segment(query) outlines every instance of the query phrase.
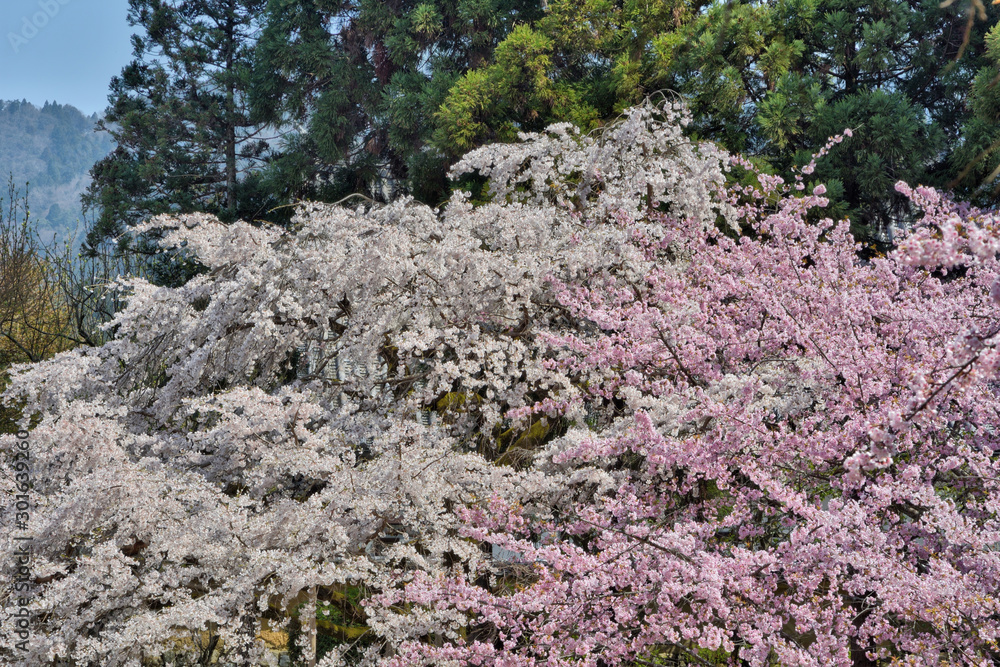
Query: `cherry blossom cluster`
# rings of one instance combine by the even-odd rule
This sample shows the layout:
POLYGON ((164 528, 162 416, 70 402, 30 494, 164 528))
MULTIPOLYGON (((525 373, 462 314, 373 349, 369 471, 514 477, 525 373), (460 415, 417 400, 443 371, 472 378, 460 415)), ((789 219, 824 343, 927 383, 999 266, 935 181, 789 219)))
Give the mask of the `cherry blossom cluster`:
MULTIPOLYGON (((225 659, 247 665, 274 662, 257 636, 264 611, 284 608, 304 589, 345 585, 386 592, 401 586, 416 574, 475 570, 490 550, 462 536, 460 509, 497 494, 508 502, 526 501, 546 492, 550 481, 529 466, 534 449, 557 425, 538 420, 518 431, 506 413, 578 391, 563 372, 546 367, 537 331, 587 328, 556 300, 550 280, 580 281, 593 272, 632 271, 646 261, 625 224, 605 224, 580 213, 612 197, 637 215, 652 203, 708 217, 707 187, 724 181, 721 163, 676 132, 679 110, 648 105, 632 112, 608 130, 630 138, 626 151, 607 141, 573 140, 565 128, 523 137, 521 167, 543 174, 550 156, 600 180, 565 202, 509 201, 499 193, 490 204, 475 206, 460 192, 440 212, 404 198, 382 207, 302 206, 289 230, 239 223, 226 225, 207 215, 156 218, 142 229, 162 228, 163 245, 196 258, 207 270, 179 288, 158 287, 135 277, 119 281, 128 303, 107 326, 109 342, 15 369, 5 399, 21 408, 33 445, 33 610, 34 635, 29 654, 16 653, 10 636, 2 635, 0 662, 38 666, 60 658, 81 665, 138 665, 172 647, 178 637, 209 631, 218 635, 225 659)), ((389 654, 401 640, 435 631, 441 621, 372 607, 368 613, 370 651, 389 654)), ((469 156, 502 193, 508 157, 484 149, 469 156)), ((16 547, 4 529, 0 550, 9 556, 16 547)), ((3 528, 13 519, 12 502, 0 514, 3 528)), ((0 609, 0 633, 14 626, 0 609)), ((3 476, 0 485, 8 493, 15 480, 3 476)))
MULTIPOLYGON (((1000 463, 997 458, 1000 231, 995 218, 923 187, 897 186, 924 213, 914 229, 890 255, 861 263, 847 221, 821 220, 825 191, 757 173, 754 186, 727 185, 727 172, 752 165, 684 138, 682 107, 645 102, 593 136, 565 124, 468 154, 453 171, 488 176, 490 201, 479 205, 460 192, 438 211, 404 198, 384 206, 303 205, 289 229, 220 222, 205 215, 156 218, 165 246, 195 257, 207 270, 176 289, 123 278, 127 305, 108 326, 109 342, 15 369, 5 400, 22 407, 33 450, 33 637, 29 655, 14 652, 6 609, 0 609, 0 660, 7 664, 142 665, 188 633, 215 632, 225 661, 241 665, 276 664, 259 637, 262 618, 317 587, 364 587, 367 634, 327 656, 321 665, 651 665, 667 653, 756 665, 991 664, 1000 657, 1000 463)), ((9 568, 15 548, 3 530, 0 568, 9 568)))

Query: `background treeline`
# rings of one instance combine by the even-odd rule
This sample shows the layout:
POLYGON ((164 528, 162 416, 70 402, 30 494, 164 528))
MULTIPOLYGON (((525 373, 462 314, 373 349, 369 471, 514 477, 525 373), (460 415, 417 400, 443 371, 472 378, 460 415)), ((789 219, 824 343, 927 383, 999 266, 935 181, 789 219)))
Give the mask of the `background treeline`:
MULTIPOLYGON (((565 120, 593 130, 655 90, 669 89, 685 97, 694 115, 691 134, 742 153, 774 173, 787 174, 836 132, 852 127, 856 135, 823 160, 813 178, 827 183, 838 214, 852 216, 856 233, 876 251, 888 242, 892 225, 906 222, 908 205, 892 188, 896 180, 953 187, 958 195, 984 205, 995 204, 1000 138, 1000 48, 996 9, 979 2, 924 0, 778 0, 766 2, 643 0, 202 0, 197 2, 131 0, 130 19, 136 28, 135 59, 111 83, 111 105, 102 126, 114 136, 115 150, 95 167, 85 202, 97 217, 87 241, 92 250, 114 238, 123 249, 129 242, 122 232, 153 213, 203 210, 223 217, 284 222, 299 199, 334 201, 357 192, 381 201, 405 193, 436 206, 449 196, 448 167, 470 149, 565 120)), ((166 282, 181 280, 193 269, 174 266, 160 276, 166 282)))
POLYGON ((91 260, 141 262, 155 282, 178 285, 199 269, 182 256, 165 257, 150 245, 153 239, 125 233, 154 214, 205 211, 223 218, 285 223, 300 200, 337 201, 356 193, 384 201, 405 193, 433 206, 445 202, 455 186, 479 193, 480 181, 449 182, 446 172, 463 152, 565 120, 592 131, 657 89, 676 91, 693 111, 689 134, 748 156, 764 169, 787 176, 831 136, 850 126, 855 135, 824 158, 811 178, 827 183, 834 216, 849 215, 869 254, 887 248, 893 226, 907 222, 909 205, 892 187, 897 180, 952 188, 957 196, 988 207, 997 204, 1000 162, 1000 11, 980 1, 773 0, 766 2, 646 0, 130 0, 129 19, 135 28, 134 59, 110 83, 109 106, 103 119, 85 117, 70 106, 0 103, 0 162, 45 205, 31 208, 32 224, 45 235, 72 227, 79 217, 75 202, 81 191, 88 222, 84 252, 91 260), (89 184, 82 172, 96 161, 89 184))

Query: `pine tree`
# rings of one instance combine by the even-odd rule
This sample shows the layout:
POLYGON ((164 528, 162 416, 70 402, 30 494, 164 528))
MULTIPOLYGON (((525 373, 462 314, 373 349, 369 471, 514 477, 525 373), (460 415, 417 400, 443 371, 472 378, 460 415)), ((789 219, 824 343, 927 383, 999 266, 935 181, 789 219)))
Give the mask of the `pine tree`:
POLYGON ((255 171, 269 154, 260 125, 252 123, 247 112, 246 85, 253 42, 264 0, 130 0, 129 23, 142 29, 133 37, 134 60, 111 80, 110 105, 100 126, 110 132, 116 145, 112 153, 92 169, 93 182, 83 199, 85 207, 97 214, 85 242, 89 252, 95 253, 97 246, 117 238, 121 251, 130 244, 126 231, 139 222, 159 213, 206 211, 228 220, 243 217, 255 220, 262 211, 253 191, 255 171))

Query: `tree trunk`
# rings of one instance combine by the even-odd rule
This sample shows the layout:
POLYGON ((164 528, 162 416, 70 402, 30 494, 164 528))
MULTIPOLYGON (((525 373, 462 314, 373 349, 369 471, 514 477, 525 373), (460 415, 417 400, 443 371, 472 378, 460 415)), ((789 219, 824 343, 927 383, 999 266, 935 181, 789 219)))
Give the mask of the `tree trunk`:
POLYGON ((237 173, 236 150, 236 130, 237 120, 236 116, 235 89, 236 84, 234 66, 236 43, 236 27, 235 0, 231 0, 228 8, 226 28, 226 75, 227 79, 226 85, 226 205, 228 213, 231 218, 235 217, 236 209, 236 191, 237 173))

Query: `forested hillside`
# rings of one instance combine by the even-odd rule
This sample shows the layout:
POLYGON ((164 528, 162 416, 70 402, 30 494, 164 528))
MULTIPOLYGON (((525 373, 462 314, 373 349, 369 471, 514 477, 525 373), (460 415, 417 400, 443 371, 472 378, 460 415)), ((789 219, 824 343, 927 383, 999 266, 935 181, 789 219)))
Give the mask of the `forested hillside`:
POLYGON ((48 240, 55 232, 62 238, 76 230, 81 217, 80 196, 90 182, 89 169, 110 151, 112 143, 108 133, 95 131, 98 115, 86 116, 73 106, 47 102, 40 108, 25 101, 0 101, 0 176, 5 180, 10 176, 21 190, 27 185, 31 214, 42 237, 48 240))

